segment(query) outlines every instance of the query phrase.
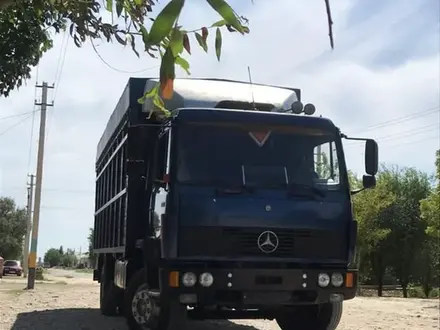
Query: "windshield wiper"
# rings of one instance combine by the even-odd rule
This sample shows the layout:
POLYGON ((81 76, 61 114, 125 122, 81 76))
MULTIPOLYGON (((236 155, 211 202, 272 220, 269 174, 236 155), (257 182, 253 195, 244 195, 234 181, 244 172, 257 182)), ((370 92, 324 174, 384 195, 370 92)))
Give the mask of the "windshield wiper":
POLYGON ((294 182, 292 182, 288 184, 288 195, 291 196, 306 196, 317 197, 315 196, 325 197, 326 193, 323 191, 311 185, 300 183, 294 182))

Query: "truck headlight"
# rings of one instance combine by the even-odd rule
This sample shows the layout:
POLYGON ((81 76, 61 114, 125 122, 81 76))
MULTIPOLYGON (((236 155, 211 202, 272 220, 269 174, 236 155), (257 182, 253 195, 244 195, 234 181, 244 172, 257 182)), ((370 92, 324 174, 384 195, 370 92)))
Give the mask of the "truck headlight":
POLYGON ((323 288, 328 286, 330 283, 330 278, 328 274, 324 273, 320 273, 318 276, 318 285, 323 288))
POLYGON ((210 273, 206 272, 202 274, 201 273, 199 280, 200 284, 204 287, 208 287, 212 286, 212 285, 214 281, 213 275, 210 273))
POLYGON ((182 277, 182 282, 184 286, 188 287, 192 287, 196 284, 197 280, 197 278, 195 274, 191 272, 186 272, 188 273, 184 273, 184 274, 182 277))
POLYGON ((343 275, 340 273, 333 273, 331 278, 331 282, 333 286, 337 287, 341 287, 343 285, 344 281, 343 275))

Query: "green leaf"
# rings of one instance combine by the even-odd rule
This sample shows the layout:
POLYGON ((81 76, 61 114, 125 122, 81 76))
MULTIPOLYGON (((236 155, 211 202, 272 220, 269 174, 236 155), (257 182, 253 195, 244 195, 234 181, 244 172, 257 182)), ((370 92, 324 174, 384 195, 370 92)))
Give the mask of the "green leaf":
POLYGON ((172 51, 174 56, 176 57, 183 52, 184 48, 184 43, 183 34, 181 30, 175 29, 174 28, 169 45, 172 51))
POLYGON ((221 55, 222 41, 222 35, 220 29, 221 28, 217 28, 216 30, 216 34, 215 45, 216 55, 219 62, 220 60, 221 55))
POLYGON ((219 21, 218 21, 211 25, 211 27, 221 27, 226 25, 227 23, 227 21, 225 20, 221 20, 219 21))
POLYGON ((203 38, 199 33, 195 33, 196 37, 197 40, 201 48, 202 47, 206 53, 207 51, 208 53, 208 47, 206 42, 203 38))
POLYGON ((120 35, 119 37, 119 33, 124 33, 120 31, 116 31, 118 32, 114 32, 116 33, 114 34, 116 39, 120 44, 125 46, 126 44, 126 40, 124 40, 120 35))
POLYGON ((144 104, 146 99, 151 98, 152 98, 156 95, 158 95, 159 88, 159 84, 156 84, 151 90, 145 93, 142 97, 138 99, 138 103, 143 104, 144 104))
POLYGON ((106 0, 106 10, 110 12, 114 11, 113 10, 113 0, 106 0))
POLYGON ((155 20, 150 30, 148 42, 152 45, 159 44, 165 37, 169 35, 181 11, 185 1, 183 0, 173 0, 169 2, 159 14, 155 20))
POLYGON ((120 17, 123 9, 123 0, 116 0, 116 9, 117 17, 120 17))
POLYGON ((131 39, 130 37, 131 40, 130 41, 133 52, 134 52, 139 59, 140 55, 138 51, 136 49, 135 39, 134 36, 130 35, 131 39))
POLYGON ((192 74, 189 72, 190 64, 183 58, 179 56, 178 58, 177 56, 175 63, 180 66, 183 70, 185 70, 188 75, 192 74))
POLYGON ((148 40, 149 34, 146 28, 142 25, 140 25, 140 29, 142 36, 143 41, 146 47, 147 43, 148 45, 148 40))
POLYGON ((210 6, 222 16, 224 20, 242 34, 244 33, 243 28, 237 16, 234 11, 230 6, 225 0, 207 0, 210 6))

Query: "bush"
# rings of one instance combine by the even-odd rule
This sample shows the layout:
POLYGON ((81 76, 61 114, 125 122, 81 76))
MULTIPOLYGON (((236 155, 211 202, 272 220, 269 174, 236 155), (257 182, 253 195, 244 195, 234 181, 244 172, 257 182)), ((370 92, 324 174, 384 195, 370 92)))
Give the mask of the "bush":
POLYGON ((43 268, 41 267, 37 267, 36 270, 36 280, 44 280, 43 272, 44 272, 43 268))
POLYGON ((430 293, 429 296, 429 298, 440 298, 440 288, 433 288, 430 293))
MULTIPOLYGON (((426 298, 426 296, 422 287, 420 286, 409 286, 408 289, 408 297, 411 298, 422 298, 420 299, 426 298)), ((436 298, 440 297, 440 289, 438 288, 434 288, 430 291, 428 299, 429 298, 436 298)))

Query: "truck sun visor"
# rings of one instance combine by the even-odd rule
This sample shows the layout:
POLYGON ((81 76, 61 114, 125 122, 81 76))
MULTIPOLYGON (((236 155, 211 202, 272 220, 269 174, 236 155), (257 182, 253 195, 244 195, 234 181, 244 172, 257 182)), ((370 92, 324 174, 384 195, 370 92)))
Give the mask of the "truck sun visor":
POLYGON ((255 110, 271 112, 274 107, 275 106, 271 104, 257 103, 254 104, 249 102, 232 101, 226 100, 224 101, 220 101, 216 106, 216 108, 230 109, 251 110, 255 110))

